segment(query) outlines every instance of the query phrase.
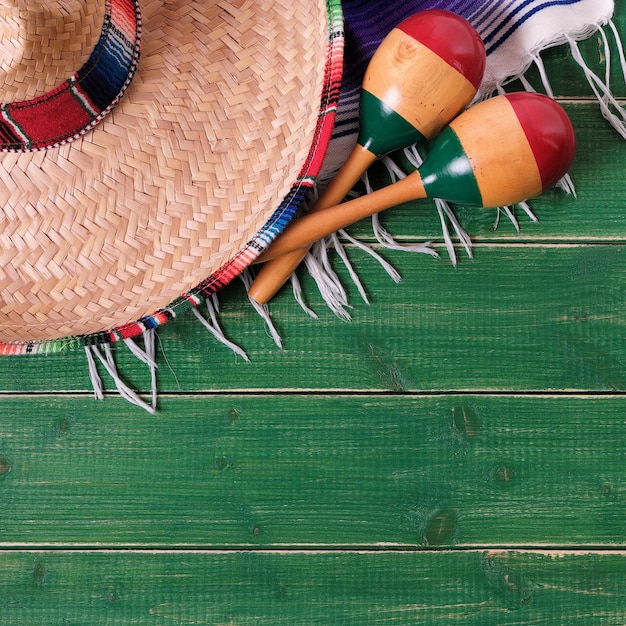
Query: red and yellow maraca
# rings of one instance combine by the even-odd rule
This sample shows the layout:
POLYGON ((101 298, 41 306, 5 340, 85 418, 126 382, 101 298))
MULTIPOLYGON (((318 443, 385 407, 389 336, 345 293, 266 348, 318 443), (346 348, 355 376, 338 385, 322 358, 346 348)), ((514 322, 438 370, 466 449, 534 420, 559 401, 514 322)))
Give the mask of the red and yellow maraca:
MULTIPOLYGON (((434 9, 417 13, 397 25, 383 41, 371 59, 363 80, 360 99, 360 128, 356 146, 328 187, 308 213, 313 214, 340 203, 368 167, 378 158, 392 151, 431 139, 471 102, 482 79, 485 66, 485 49, 480 36, 466 20, 449 11, 434 9)), ((307 247, 266 264, 259 272, 249 291, 250 297, 264 305, 289 277, 307 253, 307 247)))
POLYGON ((565 110, 548 96, 524 92, 497 96, 469 108, 455 119, 435 140, 430 151, 419 169, 400 181, 367 195, 301 218, 289 226, 271 245, 260 260, 269 260, 305 246, 361 219, 401 203, 426 197, 443 199, 455 203, 488 208, 513 204, 536 196, 556 183, 568 170, 574 158, 576 146, 574 130, 565 110))

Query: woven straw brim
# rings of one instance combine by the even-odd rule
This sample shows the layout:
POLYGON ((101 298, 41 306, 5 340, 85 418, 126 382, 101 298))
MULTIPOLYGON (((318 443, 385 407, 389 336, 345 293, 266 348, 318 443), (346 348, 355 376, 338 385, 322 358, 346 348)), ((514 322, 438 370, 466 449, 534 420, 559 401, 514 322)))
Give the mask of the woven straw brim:
POLYGON ((106 9, 104 2, 77 0, 50 0, 37 6, 30 2, 12 0, 8 2, 0 0, 0 100, 5 103, 30 99, 55 87, 74 73, 85 63, 100 37, 106 9))
POLYGON ((0 155, 0 342, 27 342, 95 333, 133 322, 167 305, 238 255, 269 219, 295 185, 314 144, 324 77, 328 37, 327 4, 322 0, 233 0, 226 2, 148 0, 142 3, 143 31, 140 67, 126 95, 112 114, 81 139, 46 151, 0 155))

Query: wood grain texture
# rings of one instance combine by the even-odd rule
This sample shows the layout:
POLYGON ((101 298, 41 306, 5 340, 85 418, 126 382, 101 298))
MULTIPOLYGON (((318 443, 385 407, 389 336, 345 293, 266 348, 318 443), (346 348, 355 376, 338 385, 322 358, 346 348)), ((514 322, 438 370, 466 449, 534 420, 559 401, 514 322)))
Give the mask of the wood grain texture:
POLYGON ((446 626, 457 622, 473 626, 500 626, 524 624, 590 626, 622 626, 626 617, 626 592, 621 582, 626 561, 625 554, 602 553, 555 554, 508 552, 335 553, 331 554, 271 553, 90 553, 53 551, 3 554, 0 576, 0 606, 3 626, 43 623, 64 626, 82 624, 162 626, 189 624, 211 626, 262 624, 282 625, 423 624, 446 626))
MULTIPOLYGON (((480 246, 473 260, 461 262, 455 270, 448 262, 405 253, 386 253, 405 276, 400 286, 392 282, 375 261, 358 252, 353 257, 368 286, 372 304, 365 305, 354 292, 353 323, 342 323, 317 300, 309 301, 321 316, 317 321, 306 316, 286 290, 272 304, 273 319, 284 338, 284 350, 276 348, 260 317, 249 307, 241 282, 224 291, 221 314, 224 331, 247 351, 252 362, 246 363, 220 344, 190 315, 164 327, 159 334, 159 385, 162 392, 291 389, 302 390, 421 391, 480 390, 539 391, 543 390, 626 391, 625 333, 626 245, 572 245, 542 246, 480 246)), ((90 389, 84 356, 78 355, 26 358, 1 361, 0 389, 6 391, 64 389, 86 391, 90 389)), ((146 389, 149 384, 148 372, 123 345, 116 350, 121 371, 135 387, 146 389)), ((305 291, 315 296, 314 282, 306 280, 305 291)), ((115 389, 105 374, 105 388, 115 389)))
POLYGON ((104 404, 80 398, 3 399, 0 453, 5 470, 0 480, 0 547, 50 545, 176 547, 245 547, 440 546, 522 546, 575 547, 623 544, 626 497, 622 464, 626 451, 626 397, 419 395, 230 395, 164 398, 159 417, 153 418, 113 398, 104 404))

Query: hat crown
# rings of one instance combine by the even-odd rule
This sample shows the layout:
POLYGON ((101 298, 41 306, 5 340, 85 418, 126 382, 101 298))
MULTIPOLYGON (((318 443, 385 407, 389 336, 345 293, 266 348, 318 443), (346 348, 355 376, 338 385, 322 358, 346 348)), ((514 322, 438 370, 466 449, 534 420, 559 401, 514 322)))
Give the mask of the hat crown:
POLYGON ((100 37, 105 13, 105 3, 92 0, 0 0, 0 102, 11 102, 33 98, 51 89, 72 74, 85 63, 100 37))

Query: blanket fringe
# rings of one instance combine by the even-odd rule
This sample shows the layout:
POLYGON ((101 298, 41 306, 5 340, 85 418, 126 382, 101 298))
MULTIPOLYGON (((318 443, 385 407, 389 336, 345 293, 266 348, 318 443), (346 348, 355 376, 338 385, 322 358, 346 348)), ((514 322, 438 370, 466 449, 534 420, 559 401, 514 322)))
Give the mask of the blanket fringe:
POLYGON ((204 317, 200 312, 198 307, 194 307, 192 311, 195 316, 206 329, 221 343, 230 349, 246 361, 250 360, 246 352, 239 346, 227 338, 224 333, 218 320, 219 312, 219 302, 217 294, 211 294, 205 301, 206 308, 208 313, 208 317, 204 317))
MULTIPOLYGON (((351 317, 348 310, 350 307, 347 293, 338 275, 333 268, 328 254, 329 250, 328 241, 332 240, 334 249, 341 249, 341 243, 338 239, 336 233, 325 240, 316 243, 305 258, 305 265, 309 273, 313 278, 324 301, 333 313, 342 320, 349 321, 351 317)), ((348 258, 343 254, 343 259, 348 258)))
MULTIPOLYGON (((584 59, 581 52, 577 41, 571 37, 567 37, 572 55, 577 64, 581 67, 590 86, 599 103, 602 115, 620 135, 622 138, 626 139, 626 112, 614 96, 610 84, 610 77, 612 62, 611 46, 609 44, 605 29, 602 27, 597 30, 602 39, 605 62, 605 75, 603 79, 592 71, 584 59)), ((609 19, 608 27, 611 32, 618 51, 618 56, 623 77, 626 82, 626 59, 621 39, 613 21, 609 19)))
POLYGON ((102 366, 112 379, 120 396, 132 404, 141 408, 152 414, 156 413, 157 405, 157 378, 156 373, 158 366, 156 360, 156 331, 154 329, 143 332, 143 349, 134 339, 125 339, 124 342, 133 356, 149 367, 151 379, 151 392, 150 401, 147 402, 124 381, 118 370, 110 344, 85 346, 89 373, 95 398, 99 400, 104 400, 103 384, 98 369, 98 363, 102 366))
MULTIPOLYGON (((269 334, 278 348, 282 350, 282 339, 271 319, 271 314, 268 306, 260 304, 249 297, 249 301, 257 313, 264 321, 269 334)), ((247 293, 252 285, 252 277, 249 270, 245 269, 240 276, 247 293)))

